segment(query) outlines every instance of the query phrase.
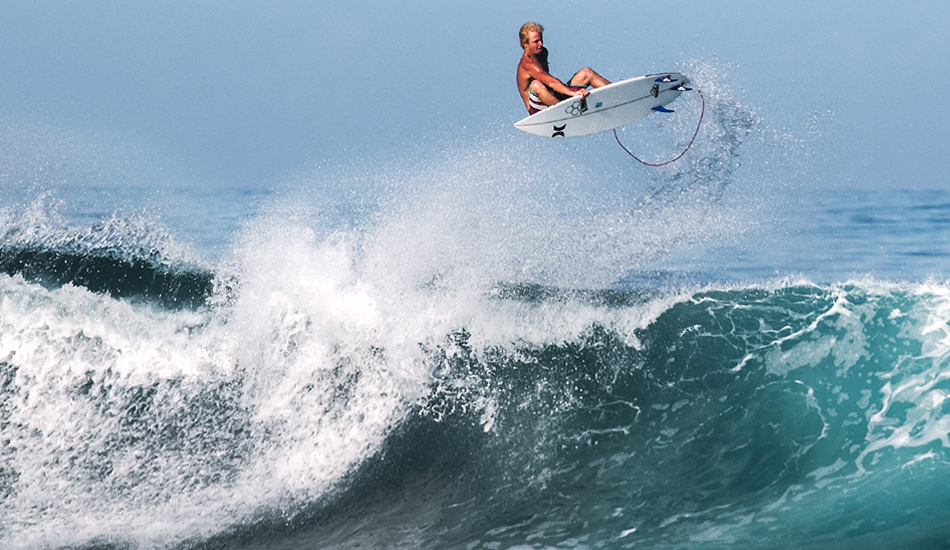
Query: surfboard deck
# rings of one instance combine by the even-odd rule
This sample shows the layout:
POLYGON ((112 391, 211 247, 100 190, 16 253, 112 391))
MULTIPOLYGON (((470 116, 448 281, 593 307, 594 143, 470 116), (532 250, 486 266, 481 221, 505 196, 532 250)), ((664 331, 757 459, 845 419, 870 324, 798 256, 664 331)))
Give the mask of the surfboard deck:
POLYGON ((575 137, 593 134, 624 126, 658 111, 669 112, 665 107, 687 89, 688 79, 679 73, 664 73, 631 78, 591 90, 587 98, 570 97, 550 107, 516 122, 514 126, 520 130, 543 137, 575 137))

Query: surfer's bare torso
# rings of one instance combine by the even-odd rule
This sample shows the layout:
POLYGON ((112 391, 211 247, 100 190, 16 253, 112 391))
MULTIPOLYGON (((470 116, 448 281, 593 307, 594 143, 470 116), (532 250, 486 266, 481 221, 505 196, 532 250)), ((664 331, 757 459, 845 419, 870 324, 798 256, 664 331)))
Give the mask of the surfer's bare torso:
POLYGON ((536 112, 544 107, 552 105, 569 96, 577 96, 586 97, 589 93, 586 87, 591 86, 595 88, 609 84, 609 82, 591 69, 585 68, 574 74, 567 84, 549 74, 548 51, 543 45, 542 26, 527 22, 521 31, 521 44, 524 50, 519 63, 516 76, 518 89, 525 105, 529 112, 536 112))

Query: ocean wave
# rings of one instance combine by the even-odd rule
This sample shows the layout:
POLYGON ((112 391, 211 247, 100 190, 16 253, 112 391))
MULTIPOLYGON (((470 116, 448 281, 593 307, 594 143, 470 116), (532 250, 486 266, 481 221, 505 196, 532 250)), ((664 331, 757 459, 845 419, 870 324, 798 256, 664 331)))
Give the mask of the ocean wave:
POLYGON ((0 273, 20 276, 52 288, 70 284, 118 298, 139 300, 170 308, 193 308, 202 306, 214 291, 215 277, 212 271, 188 260, 164 233, 157 230, 141 217, 116 217, 84 227, 67 227, 38 203, 24 213, 0 212, 0 273))
POLYGON ((383 297, 345 270, 347 246, 334 246, 298 265, 312 277, 304 290, 296 280, 274 281, 266 268, 281 270, 266 257, 245 258, 261 280, 240 273, 232 295, 208 310, 151 309, 69 285, 49 290, 18 277, 1 276, 0 421, 4 438, 0 461, 0 500, 4 545, 186 547, 265 547, 276 536, 301 545, 442 547, 585 543, 636 544, 655 547, 790 540, 821 546, 827 540, 859 546, 867 537, 940 522, 940 506, 916 507, 923 493, 934 506, 950 502, 947 493, 923 488, 947 473, 950 291, 942 284, 885 284, 867 280, 823 287, 802 282, 687 290, 671 293, 565 291, 529 285, 502 285, 450 312, 444 307, 458 298, 430 287, 383 297), (174 523, 156 523, 155 517, 179 518, 174 523))

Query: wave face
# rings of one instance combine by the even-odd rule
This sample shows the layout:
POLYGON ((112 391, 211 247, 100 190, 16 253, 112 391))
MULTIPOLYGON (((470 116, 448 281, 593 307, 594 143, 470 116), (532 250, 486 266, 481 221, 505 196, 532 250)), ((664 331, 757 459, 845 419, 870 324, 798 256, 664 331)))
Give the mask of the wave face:
POLYGON ((555 547, 679 547, 945 548, 945 512, 950 493, 939 487, 948 470, 948 289, 944 286, 896 286, 864 283, 827 287, 789 285, 709 290, 614 307, 569 299, 496 304, 542 324, 564 316, 583 317, 590 323, 565 340, 484 345, 474 330, 457 332, 436 350, 435 383, 415 419, 389 440, 385 463, 360 473, 364 489, 341 509, 314 515, 312 531, 301 535, 300 543, 345 548, 367 546, 444 547, 555 547))
POLYGON ((737 545, 815 547, 941 547, 947 544, 944 517, 950 498, 941 482, 948 473, 950 370, 950 289, 946 285, 861 282, 823 287, 805 283, 727 287, 670 293, 621 291, 580 292, 533 285, 501 285, 466 296, 426 287, 394 296, 354 276, 352 249, 343 239, 315 246, 311 235, 293 234, 299 253, 281 250, 282 266, 272 254, 251 246, 237 285, 196 309, 124 300, 72 284, 51 288, 18 276, 0 275, 0 427, 0 492, 4 547, 269 547, 279 540, 290 547, 513 547, 712 547, 737 545))

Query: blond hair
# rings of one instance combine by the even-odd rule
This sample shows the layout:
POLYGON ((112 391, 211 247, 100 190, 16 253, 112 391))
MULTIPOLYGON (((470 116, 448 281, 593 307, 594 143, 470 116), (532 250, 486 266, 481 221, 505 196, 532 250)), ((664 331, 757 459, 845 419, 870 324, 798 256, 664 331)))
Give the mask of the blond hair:
POLYGON ((528 40, 528 36, 530 32, 536 32, 543 35, 543 26, 538 23, 529 21, 524 24, 521 28, 519 34, 520 42, 522 45, 526 44, 528 40))

